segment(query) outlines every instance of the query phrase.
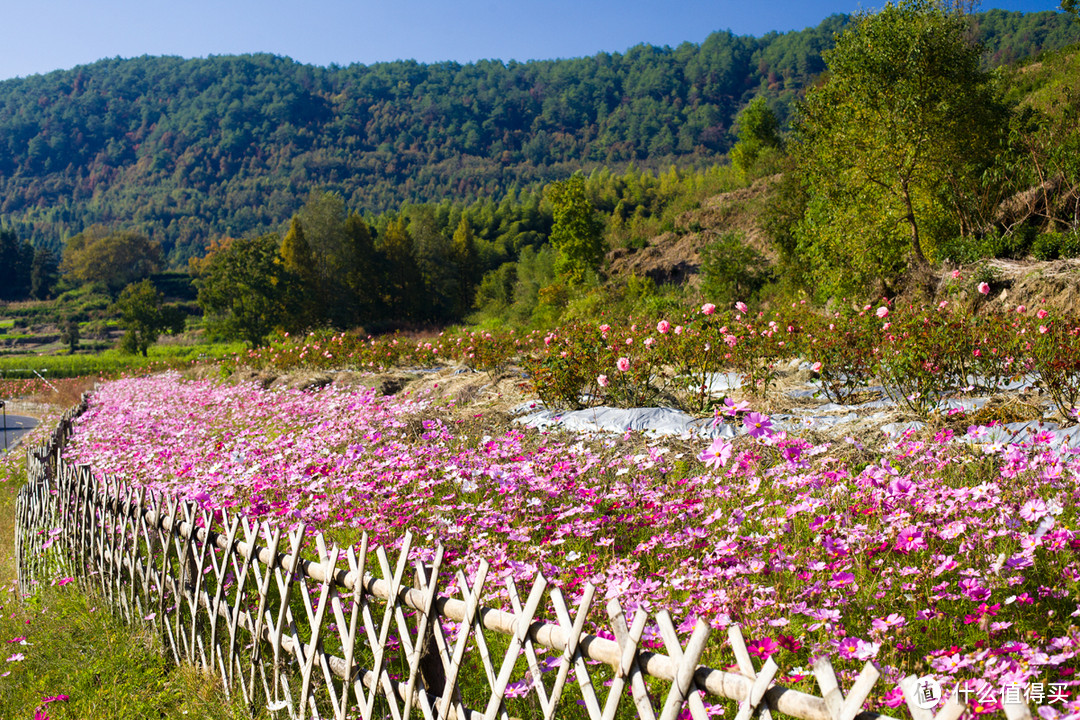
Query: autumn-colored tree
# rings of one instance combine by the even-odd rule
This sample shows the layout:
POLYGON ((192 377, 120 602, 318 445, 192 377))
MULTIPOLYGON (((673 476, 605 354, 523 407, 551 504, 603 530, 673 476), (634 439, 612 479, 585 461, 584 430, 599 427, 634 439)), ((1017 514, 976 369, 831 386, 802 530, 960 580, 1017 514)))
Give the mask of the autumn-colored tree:
POLYGON ((160 268, 161 260, 160 247, 141 234, 127 231, 113 231, 103 226, 95 225, 69 239, 64 248, 61 269, 66 276, 80 283, 102 282, 112 292, 117 292, 127 285, 148 277, 160 268))

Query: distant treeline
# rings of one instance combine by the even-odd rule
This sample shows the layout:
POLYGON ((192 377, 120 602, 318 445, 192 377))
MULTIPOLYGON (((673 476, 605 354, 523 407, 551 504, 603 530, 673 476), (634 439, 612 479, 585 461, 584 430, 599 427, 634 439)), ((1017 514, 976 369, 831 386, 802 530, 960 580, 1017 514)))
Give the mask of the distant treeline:
MULTIPOLYGON (((204 253, 212 239, 282 231, 315 187, 339 193, 346 206, 367 215, 399 210, 404 204, 499 197, 599 166, 626 168, 704 167, 720 160, 734 141, 733 118, 754 96, 764 96, 783 125, 794 102, 823 69, 820 53, 851 20, 836 14, 812 29, 755 38, 715 32, 699 45, 686 43, 675 48, 640 45, 625 52, 559 61, 418 64, 407 62, 320 68, 269 55, 225 56, 197 60, 151 57, 105 60, 70 70, 0 82, 0 216, 21 240, 59 252, 63 241, 96 223, 140 233, 160 245, 167 265, 178 268, 204 253)), ((972 32, 986 46, 988 64, 1012 61, 1080 40, 1080 27, 1056 12, 1024 14, 996 10, 971 16, 972 32)))

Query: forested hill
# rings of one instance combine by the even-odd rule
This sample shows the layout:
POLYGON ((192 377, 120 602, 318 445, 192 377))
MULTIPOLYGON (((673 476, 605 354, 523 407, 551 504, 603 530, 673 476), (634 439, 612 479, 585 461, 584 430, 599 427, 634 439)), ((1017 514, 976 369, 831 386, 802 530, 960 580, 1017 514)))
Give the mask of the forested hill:
MULTIPOLYGON (((224 234, 239 236, 277 228, 301 206, 313 186, 339 190, 349 206, 377 212, 413 202, 500 194, 513 187, 565 176, 579 167, 713 163, 730 147, 732 119, 753 96, 764 93, 783 120, 792 102, 823 68, 820 53, 850 18, 834 15, 813 29, 754 38, 718 31, 700 45, 685 43, 676 48, 641 45, 621 53, 558 61, 418 64, 409 61, 350 67, 313 67, 272 55, 223 56, 192 60, 161 56, 106 60, 69 70, 0 82, 0 218, 22 238, 51 248, 93 222, 140 230, 160 242, 174 265, 202 252, 210 238, 224 234)), ((973 30, 988 50, 987 62, 1011 61, 1080 40, 1080 27, 1061 14, 992 11, 972 16, 973 30)))

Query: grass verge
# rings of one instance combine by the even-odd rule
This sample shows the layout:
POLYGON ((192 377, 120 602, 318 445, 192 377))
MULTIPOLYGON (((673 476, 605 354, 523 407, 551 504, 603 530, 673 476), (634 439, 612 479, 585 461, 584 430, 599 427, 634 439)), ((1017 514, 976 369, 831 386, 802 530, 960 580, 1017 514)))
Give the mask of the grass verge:
POLYGON ((235 719, 252 717, 241 700, 227 699, 219 679, 188 666, 176 667, 162 655, 160 640, 143 631, 129 627, 113 616, 105 604, 81 591, 75 582, 60 584, 60 577, 21 603, 17 597, 14 552, 14 504, 18 489, 25 481, 25 460, 17 454, 0 460, 0 634, 0 718, 111 720, 115 718, 184 718, 235 719))

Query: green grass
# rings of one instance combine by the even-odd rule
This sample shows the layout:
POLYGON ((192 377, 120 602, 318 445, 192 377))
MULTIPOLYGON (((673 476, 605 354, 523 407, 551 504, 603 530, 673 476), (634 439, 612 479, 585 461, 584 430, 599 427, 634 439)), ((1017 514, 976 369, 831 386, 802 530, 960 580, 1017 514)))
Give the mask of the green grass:
POLYGON ((147 356, 124 354, 115 349, 93 354, 57 355, 10 355, 0 356, 0 377, 12 379, 34 377, 33 369, 49 378, 77 377, 91 375, 114 375, 133 371, 156 370, 188 364, 199 360, 227 358, 245 349, 244 343, 201 343, 190 345, 155 345, 150 348, 147 356))
POLYGON ((219 679, 187 666, 176 667, 164 659, 159 638, 124 625, 97 599, 82 592, 76 583, 41 588, 36 595, 20 604, 13 587, 15 575, 13 548, 15 494, 25 478, 20 459, 13 457, 0 462, 0 614, 0 720, 36 718, 99 720, 119 718, 186 718, 235 719, 252 717, 241 701, 226 699, 219 679), (66 700, 43 703, 46 697, 67 696, 66 700), (10 641, 23 637, 25 644, 10 641))

